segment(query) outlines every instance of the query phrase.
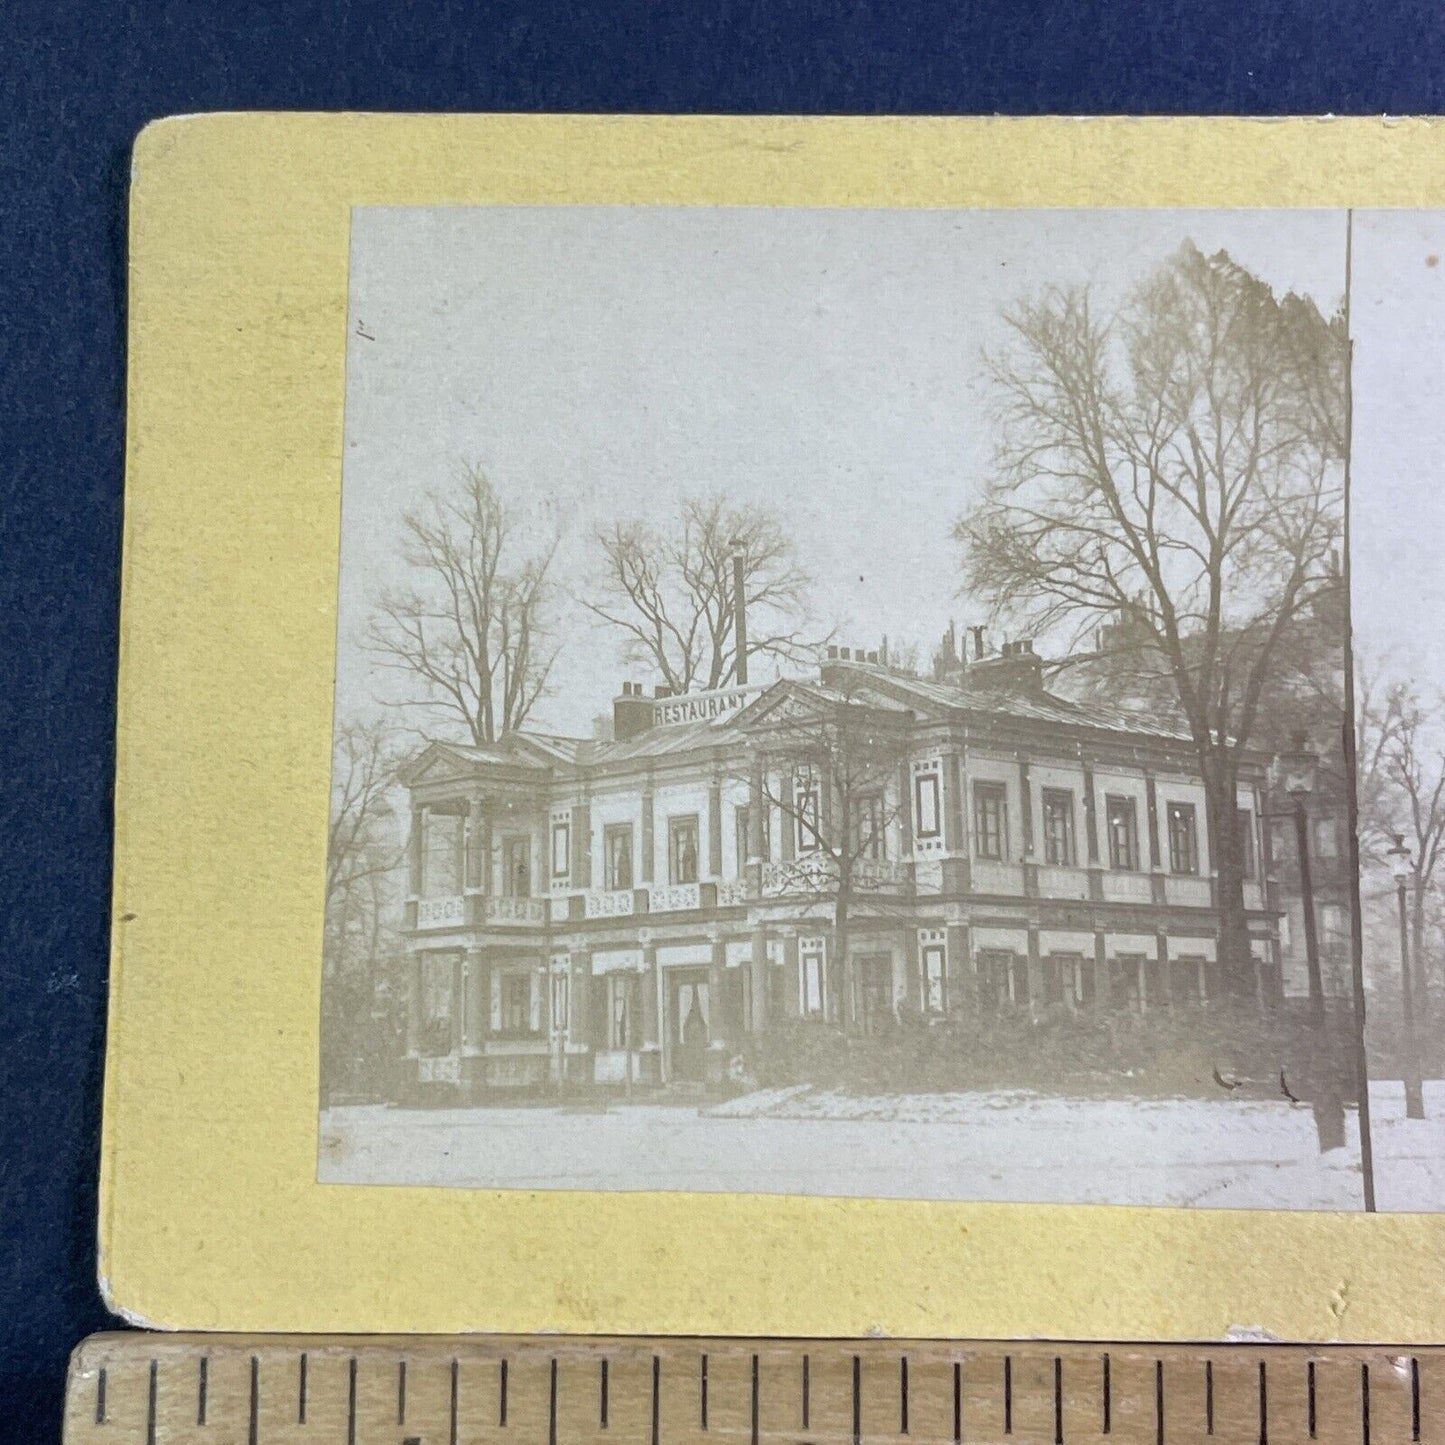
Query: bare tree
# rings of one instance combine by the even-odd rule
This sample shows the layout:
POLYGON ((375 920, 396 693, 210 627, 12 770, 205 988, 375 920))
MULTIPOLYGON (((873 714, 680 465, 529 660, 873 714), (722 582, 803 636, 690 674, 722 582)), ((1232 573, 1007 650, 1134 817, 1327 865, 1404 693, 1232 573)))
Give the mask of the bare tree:
MULTIPOLYGON (((901 707, 890 706, 858 687, 853 679, 833 677, 826 692, 802 691, 774 722, 764 718, 755 737, 753 784, 793 838, 790 858, 772 865, 775 891, 794 898, 801 913, 826 905, 831 921, 831 953, 840 983, 833 997, 841 999, 852 922, 860 905, 872 916, 901 913, 899 862, 888 858, 887 837, 908 803, 903 773, 909 756, 907 726, 912 715, 901 707)), ((751 824, 761 830, 762 818, 751 824)))
POLYGON ((793 662, 811 660, 819 642, 804 635, 809 577, 796 562, 793 545, 777 517, 760 508, 732 505, 716 494, 684 499, 673 522, 661 528, 640 520, 619 520, 598 531, 599 569, 594 592, 580 599, 590 611, 622 632, 627 659, 650 667, 674 693, 716 689, 734 681, 738 669, 734 572, 735 549, 741 552, 747 624, 746 656, 793 662))
POLYGON ((467 467, 452 493, 429 492, 421 506, 404 514, 401 555, 411 571, 411 585, 385 591, 376 602, 366 644, 382 666, 402 673, 411 689, 399 705, 418 708, 463 731, 466 740, 482 746, 521 726, 544 691, 557 653, 550 640, 551 565, 558 541, 555 534, 530 549, 518 536, 513 517, 481 467, 467 467))
POLYGON ((1084 636, 1109 621, 1137 645, 1142 665, 1161 668, 1188 726, 1206 788, 1221 915, 1221 951, 1232 987, 1249 989, 1250 957, 1243 897, 1244 845, 1235 810, 1239 759, 1254 731, 1261 700, 1293 623, 1340 585, 1332 560, 1340 534, 1347 341, 1342 318, 1325 319, 1313 303, 1293 295, 1281 299, 1222 252, 1209 258, 1187 243, 1110 317, 1096 315, 1088 289, 1054 289, 1005 313, 1013 344, 987 363, 999 395, 998 473, 981 500, 956 526, 970 580, 995 606, 1036 628, 1084 636))

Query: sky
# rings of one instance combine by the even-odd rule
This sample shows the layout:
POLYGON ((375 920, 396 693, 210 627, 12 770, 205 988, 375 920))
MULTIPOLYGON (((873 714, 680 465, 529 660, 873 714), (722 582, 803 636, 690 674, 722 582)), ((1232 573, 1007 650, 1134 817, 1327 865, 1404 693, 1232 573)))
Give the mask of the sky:
MULTIPOLYGON (((555 576, 574 594, 591 568, 593 530, 608 518, 666 515, 686 493, 713 491, 773 509, 814 578, 816 614, 844 645, 916 642, 925 658, 949 621, 983 622, 983 605, 959 594, 959 555, 950 530, 988 475, 992 446, 983 352, 1005 341, 1000 308, 1049 284, 1087 283, 1109 305, 1189 238, 1207 252, 1220 248, 1280 290, 1294 289, 1335 310, 1346 284, 1343 212, 886 211, 672 208, 360 208, 353 212, 338 664, 338 711, 365 711, 393 685, 359 645, 371 597, 398 572, 399 518, 428 489, 450 485, 464 466, 480 464, 529 526, 563 529, 555 576)), ((1437 481, 1445 426, 1438 400, 1445 340, 1445 213, 1359 214, 1354 237, 1355 430, 1354 601, 1358 645, 1373 658, 1386 650, 1430 689, 1445 686, 1435 618, 1445 614, 1445 569, 1438 562, 1445 490, 1437 481)), ((585 735, 626 678, 654 682, 620 660, 617 638, 568 601, 553 692, 533 713, 533 726, 585 735)))

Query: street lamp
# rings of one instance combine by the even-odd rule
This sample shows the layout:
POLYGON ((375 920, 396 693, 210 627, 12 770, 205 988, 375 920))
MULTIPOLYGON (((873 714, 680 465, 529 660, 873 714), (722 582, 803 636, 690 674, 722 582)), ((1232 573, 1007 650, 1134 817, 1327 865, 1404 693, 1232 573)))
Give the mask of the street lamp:
POLYGON ((1275 780, 1292 802, 1301 888, 1311 1020, 1317 1026, 1324 1022, 1324 997, 1319 955, 1307 821, 1307 803, 1315 787, 1319 758, 1308 746, 1305 732, 1294 734, 1291 748, 1276 757, 1275 780))
POLYGON ((1413 874, 1412 855, 1401 834, 1397 833, 1393 835, 1393 846, 1387 853, 1397 890, 1401 969, 1403 1044, 1402 1077, 1405 1094, 1407 1118, 1421 1119, 1425 1117, 1421 1077, 1415 1038, 1414 1019, 1413 981, 1408 945, 1407 916, 1407 883, 1413 874))

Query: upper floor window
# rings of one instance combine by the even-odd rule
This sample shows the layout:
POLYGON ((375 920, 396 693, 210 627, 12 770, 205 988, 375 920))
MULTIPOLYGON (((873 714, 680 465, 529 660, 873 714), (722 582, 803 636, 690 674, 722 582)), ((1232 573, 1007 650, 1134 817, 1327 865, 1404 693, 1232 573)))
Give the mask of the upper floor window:
POLYGON ((523 834, 504 838, 503 849, 503 895, 510 897, 524 898, 531 896, 531 839, 523 834))
POLYGON ((698 879, 699 857, 699 828, 697 814, 669 818, 668 826, 669 848, 669 882, 674 885, 696 883, 698 879))
POLYGON ((1340 829, 1338 820, 1334 817, 1328 816, 1315 819, 1313 826, 1313 852, 1315 857, 1322 860, 1338 858, 1340 852, 1340 829))
POLYGON ((1066 790, 1045 788, 1042 794, 1045 863, 1054 866, 1072 866, 1076 860, 1074 828, 1074 805, 1072 793, 1066 790))
POLYGON ((460 815, 429 810, 425 816, 423 832, 424 852, 423 860, 422 891, 426 897, 446 896, 460 892, 462 887, 463 841, 464 818, 460 815))
POLYGON ((1131 797, 1111 795, 1106 798, 1106 820, 1110 867, 1117 870, 1137 871, 1140 867, 1136 800, 1131 797))
POLYGON ((1000 861, 1006 858, 1008 851, 1006 800, 1006 787, 1001 783, 975 782, 973 788, 975 847, 979 858, 1000 861))
POLYGON ((570 872, 570 846, 571 828, 569 820, 559 819, 553 821, 551 831, 551 874, 554 879, 566 879, 570 872))
POLYGON ((1167 822, 1169 846, 1170 868, 1172 873, 1192 875, 1199 873, 1198 844, 1196 810, 1193 804, 1170 802, 1167 806, 1167 822))
POLYGON ((633 829, 629 823, 607 825, 604 831, 604 883, 607 890, 627 890, 633 887, 633 829))
POLYGON ((878 861, 887 857, 886 834, 886 820, 884 800, 881 794, 869 794, 858 799, 856 806, 855 835, 853 842, 854 857, 878 861))
POLYGON ((740 879, 746 877, 746 868, 750 853, 751 809, 746 805, 740 805, 734 809, 735 833, 736 876, 740 879))
POLYGON ((1236 813, 1237 825, 1240 838, 1243 876, 1246 880, 1257 878, 1257 863, 1254 819, 1252 811, 1248 809, 1238 809, 1236 813))
POLYGON ((942 829, 941 808, 941 785, 939 773, 936 768, 914 773, 914 805, 916 837, 921 840, 937 839, 941 834, 942 829))
POLYGON ((810 775, 804 775, 795 779, 793 793, 794 799, 793 818, 795 829, 795 852, 800 855, 818 851, 821 846, 820 794, 817 779, 810 775))

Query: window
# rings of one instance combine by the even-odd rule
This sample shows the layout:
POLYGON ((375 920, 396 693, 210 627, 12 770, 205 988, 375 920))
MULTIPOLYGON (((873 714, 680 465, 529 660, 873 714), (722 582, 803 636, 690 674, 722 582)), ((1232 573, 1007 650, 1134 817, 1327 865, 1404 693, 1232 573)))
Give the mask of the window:
POLYGON ((568 1027, 569 1013, 569 973, 564 969, 551 975, 551 1024, 554 1033, 565 1033, 568 1027))
POLYGON ((976 782, 974 786, 974 816, 976 851, 980 858, 1001 861, 1007 856, 1008 848, 1006 821, 1006 791, 1003 784, 976 782))
POLYGON ((628 1048, 631 1035, 631 1011, 632 977, 626 973, 616 972, 607 975, 608 1047, 617 1051, 628 1048))
POLYGON ((818 851, 820 844, 820 826, 819 791, 817 781, 810 776, 794 779, 794 815, 796 854, 800 856, 818 851))
POLYGON ((1236 814, 1238 831, 1240 835, 1243 875, 1246 880, 1257 878, 1257 866, 1254 821, 1252 810, 1246 809, 1238 809, 1236 814))
POLYGON ((520 973, 507 973, 500 977, 500 1031, 505 1034, 519 1035, 530 1032, 531 1000, 531 981, 528 975, 520 973))
POLYGON ((1167 822, 1169 845, 1170 868, 1172 873, 1194 875, 1199 872, 1199 866, 1196 810, 1193 804, 1170 802, 1167 806, 1167 822))
POLYGON ((1141 1009, 1144 1001, 1144 979, 1147 960, 1141 955, 1123 955, 1109 961, 1110 984, 1110 1004, 1116 1008, 1137 1011, 1141 1009))
POLYGON ((1050 954, 1041 961, 1043 1000, 1046 1004, 1077 1007, 1084 1002, 1084 962, 1082 956, 1077 954, 1050 954))
POLYGON ((570 872, 570 822, 566 820, 553 820, 551 832, 551 870, 553 879, 566 879, 570 872))
POLYGON ((504 874, 503 881, 503 894, 508 897, 525 898, 531 895, 530 870, 531 839, 526 836, 512 836, 505 839, 503 847, 504 874))
POLYGON ((921 950, 921 959, 923 979, 923 1002, 924 1012, 931 1015, 943 1015, 946 1010, 946 949, 943 943, 927 943, 921 950))
POLYGON ((822 939, 802 939, 799 946, 800 980, 800 1011, 805 1018, 823 1017, 825 1005, 825 945, 822 939))
POLYGON ((914 779, 914 802, 916 837, 925 840, 939 838, 941 831, 941 794, 939 773, 935 770, 916 773, 914 779))
POLYGON ((1132 797, 1108 796, 1106 800, 1106 816, 1110 866, 1115 870, 1134 871, 1139 870, 1139 858, 1136 802, 1132 797))
POLYGON ((742 879, 746 877, 746 868, 750 853, 751 808, 742 804, 734 809, 735 826, 736 877, 742 879))
POLYGON ((443 813, 428 809, 423 822, 423 897, 448 896, 460 892, 462 887, 462 842, 464 818, 457 814, 443 813))
POLYGON ((452 955, 426 954, 420 958, 420 991, 419 1008, 420 1036, 417 1042, 419 1051, 424 1057, 451 1053, 454 976, 454 963, 452 955))
POLYGON ((1270 824, 1271 838, 1271 854, 1276 861, 1294 861, 1296 857, 1296 837, 1293 822, 1285 819, 1273 819, 1270 824))
POLYGON ((633 887, 633 832, 631 824, 617 824, 607 826, 604 831, 604 883, 607 890, 627 890, 633 887))
POLYGON ((1332 816, 1315 819, 1313 827, 1313 849, 1315 857, 1322 860, 1338 858, 1340 850, 1339 842, 1340 836, 1339 821, 1332 816))
POLYGON ((859 798, 857 805, 857 814, 853 844, 855 857, 876 861, 884 860, 887 855, 884 801, 882 795, 874 794, 859 798))
POLYGON ((1054 866, 1072 866, 1076 860, 1074 833, 1074 806, 1072 793, 1066 790, 1044 789, 1042 796, 1045 855, 1046 864, 1054 866))
POLYGON ((698 819, 696 814, 669 818, 668 828, 669 838, 669 882, 674 885, 691 884, 698 882, 699 855, 698 850, 698 819))

